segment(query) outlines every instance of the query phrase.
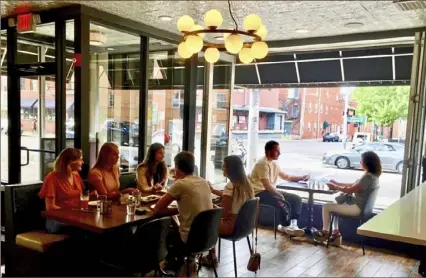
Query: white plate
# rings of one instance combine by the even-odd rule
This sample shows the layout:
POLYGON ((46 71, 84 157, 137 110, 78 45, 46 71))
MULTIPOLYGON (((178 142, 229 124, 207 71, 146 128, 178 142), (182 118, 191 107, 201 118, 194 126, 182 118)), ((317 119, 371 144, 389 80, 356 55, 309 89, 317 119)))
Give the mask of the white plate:
POLYGON ((88 204, 90 206, 97 206, 98 202, 99 201, 89 201, 88 204))
POLYGON ((156 195, 148 195, 150 196, 141 197, 141 202, 152 202, 157 200, 161 198, 160 196, 156 195))

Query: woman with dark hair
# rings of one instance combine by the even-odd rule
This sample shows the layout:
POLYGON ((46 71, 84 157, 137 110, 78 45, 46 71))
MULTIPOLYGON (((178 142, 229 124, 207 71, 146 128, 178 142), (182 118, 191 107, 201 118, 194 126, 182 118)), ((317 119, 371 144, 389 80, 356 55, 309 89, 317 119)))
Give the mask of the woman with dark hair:
POLYGON ((380 159, 376 153, 372 151, 367 151, 362 154, 361 159, 361 164, 362 168, 365 172, 361 178, 354 183, 340 183, 331 179, 329 184, 327 184, 330 190, 335 190, 345 193, 336 198, 337 203, 332 203, 324 204, 322 213, 323 215, 323 230, 316 233, 316 237, 328 237, 329 233, 332 232, 331 241, 330 243, 337 245, 341 244, 341 235, 338 228, 338 221, 334 221, 334 230, 329 232, 330 218, 330 212, 335 212, 342 215, 353 216, 357 216, 361 214, 372 191, 379 187, 379 178, 382 172, 382 168, 380 159))
MULTIPOLYGON (((243 163, 239 157, 234 155, 232 155, 224 158, 222 169, 223 171, 223 175, 230 180, 223 191, 216 190, 210 185, 211 192, 222 197, 222 201, 221 206, 223 210, 222 218, 219 231, 220 235, 226 236, 232 234, 237 216, 238 213, 243 204, 254 197, 253 187, 246 175, 243 163)), ((202 264, 209 265, 208 256, 204 256, 202 264)), ((214 257, 215 263, 217 263, 216 255, 214 257)), ((213 248, 213 254, 215 254, 215 250, 213 248)))
POLYGON ((147 155, 145 158, 144 162, 138 165, 136 179, 137 177, 137 187, 140 191, 145 192, 150 192, 154 193, 162 190, 165 184, 167 185, 168 174, 168 170, 166 164, 164 160, 165 149, 163 145, 159 143, 155 143, 149 146, 147 155))

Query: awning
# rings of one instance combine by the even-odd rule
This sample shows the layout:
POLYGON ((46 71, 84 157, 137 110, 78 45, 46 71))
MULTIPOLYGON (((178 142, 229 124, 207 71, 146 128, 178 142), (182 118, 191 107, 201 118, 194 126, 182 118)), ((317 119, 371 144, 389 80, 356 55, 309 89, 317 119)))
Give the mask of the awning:
MULTIPOLYGON (((55 99, 45 99, 45 108, 48 109, 55 109, 55 99)), ((36 108, 38 108, 39 104, 39 102, 38 102, 33 106, 36 108)))
MULTIPOLYGON (((279 109, 273 108, 263 107, 259 107, 259 112, 270 113, 283 114, 287 114, 287 112, 279 109)), ((249 111, 249 106, 245 105, 233 105, 233 110, 245 111, 249 111)))
POLYGON ((32 98, 21 98, 21 108, 32 108, 36 103, 37 101, 38 103, 38 99, 32 98))

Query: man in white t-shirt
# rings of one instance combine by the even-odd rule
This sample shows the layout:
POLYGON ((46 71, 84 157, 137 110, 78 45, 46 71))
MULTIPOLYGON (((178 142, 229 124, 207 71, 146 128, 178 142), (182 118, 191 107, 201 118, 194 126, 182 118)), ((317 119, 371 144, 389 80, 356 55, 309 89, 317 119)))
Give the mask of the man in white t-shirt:
POLYGON ((181 152, 175 156, 175 182, 164 196, 159 200, 154 209, 154 215, 160 216, 173 215, 179 214, 179 220, 180 224, 179 228, 171 231, 167 238, 169 248, 169 253, 167 261, 179 267, 183 262, 183 246, 187 239, 194 218, 201 212, 213 208, 210 189, 207 181, 200 177, 193 175, 195 166, 195 162, 194 155, 189 152, 181 152), (177 208, 171 208, 167 207, 175 200, 177 203, 177 208), (171 258, 176 259, 174 263, 170 262, 171 258))
POLYGON ((292 236, 304 236, 304 230, 300 229, 297 224, 297 220, 301 214, 302 206, 302 201, 300 196, 285 192, 281 193, 276 190, 276 183, 279 177, 284 180, 297 182, 303 180, 307 180, 310 176, 291 176, 281 171, 281 170, 275 160, 277 160, 280 154, 280 147, 278 142, 274 141, 268 141, 265 146, 265 157, 258 160, 253 169, 250 178, 252 182, 255 195, 260 198, 260 203, 261 203, 273 206, 280 210, 281 214, 280 225, 278 225, 278 230, 292 236), (286 221, 286 210, 284 210, 284 204, 281 200, 285 200, 291 205, 291 221, 288 227, 286 221))

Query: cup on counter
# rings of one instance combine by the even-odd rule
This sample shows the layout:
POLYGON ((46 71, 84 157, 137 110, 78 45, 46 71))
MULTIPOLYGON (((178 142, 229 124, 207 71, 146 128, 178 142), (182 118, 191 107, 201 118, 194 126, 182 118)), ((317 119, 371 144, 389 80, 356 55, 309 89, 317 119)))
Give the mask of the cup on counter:
POLYGON ((316 180, 311 178, 308 180, 308 188, 312 188, 310 189, 314 188, 316 180))
POLYGON ((89 197, 90 199, 89 192, 87 191, 83 192, 82 192, 80 196, 80 207, 83 209, 88 209, 89 197))
POLYGON ((126 206, 127 210, 127 215, 134 215, 136 210, 136 201, 134 197, 135 196, 129 196, 127 200, 126 206))

